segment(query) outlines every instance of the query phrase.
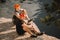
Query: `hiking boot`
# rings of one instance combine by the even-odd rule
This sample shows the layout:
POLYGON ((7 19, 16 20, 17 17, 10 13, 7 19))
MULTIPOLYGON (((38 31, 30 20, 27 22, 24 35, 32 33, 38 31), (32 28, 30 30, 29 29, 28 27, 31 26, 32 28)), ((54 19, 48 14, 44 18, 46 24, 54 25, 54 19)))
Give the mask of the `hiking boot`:
POLYGON ((36 37, 38 36, 34 34, 29 37, 36 37))
POLYGON ((44 32, 42 32, 35 35, 40 36, 44 34, 44 32))

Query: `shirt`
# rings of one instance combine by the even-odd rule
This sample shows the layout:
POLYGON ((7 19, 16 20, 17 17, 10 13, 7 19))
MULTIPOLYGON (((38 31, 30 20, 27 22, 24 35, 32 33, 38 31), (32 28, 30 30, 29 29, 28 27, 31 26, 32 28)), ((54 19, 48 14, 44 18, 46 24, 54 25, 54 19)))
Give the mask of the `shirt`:
POLYGON ((21 19, 25 19, 26 15, 24 14, 24 10, 22 9, 18 10, 20 11, 15 11, 17 15, 18 14, 21 19))

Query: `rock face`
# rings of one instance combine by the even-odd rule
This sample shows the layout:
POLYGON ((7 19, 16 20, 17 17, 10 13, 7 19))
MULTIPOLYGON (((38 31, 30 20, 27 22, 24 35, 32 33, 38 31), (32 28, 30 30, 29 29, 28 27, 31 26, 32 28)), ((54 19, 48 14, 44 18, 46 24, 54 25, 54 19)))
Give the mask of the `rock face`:
POLYGON ((4 3, 7 1, 5 0, 0 0, 3 4, 4 3))
MULTIPOLYGON (((0 40, 60 40, 60 39, 53 36, 48 36, 50 35, 44 34, 43 35, 36 37, 38 38, 31 38, 30 35, 31 34, 25 33, 25 35, 19 35, 17 34, 15 24, 14 26, 12 22, 12 18, 14 11, 13 6, 15 3, 19 3, 22 5, 22 8, 25 8, 27 11, 30 18, 32 18, 30 17, 34 15, 34 13, 37 13, 36 9, 41 10, 39 8, 39 2, 35 0, 31 1, 27 1, 29 0, 22 2, 24 3, 20 3, 20 2, 20 0, 16 1, 18 0, 7 0, 5 4, 4 2, 4 4, 0 3, 0 40)), ((41 7, 44 5, 41 6, 40 4, 40 8, 41 7)), ((42 3, 43 2, 40 3, 41 5, 42 3)), ((43 29, 42 27, 41 29, 43 29)), ((42 11, 40 11, 40 12, 41 12, 42 11)), ((39 22, 38 21, 38 23, 39 23, 39 22)), ((44 28, 44 30, 45 30, 45 29, 44 28)), ((50 32, 50 31, 49 30, 49 32, 50 32)), ((53 32, 53 34, 54 34, 54 33, 53 32)))

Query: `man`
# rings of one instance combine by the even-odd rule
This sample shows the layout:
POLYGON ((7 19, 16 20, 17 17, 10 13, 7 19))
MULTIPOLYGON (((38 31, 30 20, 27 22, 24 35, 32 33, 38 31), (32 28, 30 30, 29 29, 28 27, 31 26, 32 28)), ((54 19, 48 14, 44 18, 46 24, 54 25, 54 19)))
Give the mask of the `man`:
POLYGON ((23 32, 28 32, 31 36, 36 37, 38 33, 39 35, 40 33, 40 32, 38 28, 33 26, 35 25, 36 26, 31 20, 31 23, 27 21, 29 21, 30 20, 25 9, 21 9, 20 5, 19 4, 15 4, 14 7, 15 11, 14 16, 16 16, 12 18, 16 21, 15 22, 16 28, 18 33, 19 31, 19 34, 22 34, 22 32, 25 33, 23 32), (32 26, 32 24, 33 24, 33 25, 32 26), (19 30, 18 31, 18 29, 19 29, 19 30), (37 29, 37 30, 36 31, 36 29, 37 29), (34 32, 34 33, 33 34, 33 32, 34 32))

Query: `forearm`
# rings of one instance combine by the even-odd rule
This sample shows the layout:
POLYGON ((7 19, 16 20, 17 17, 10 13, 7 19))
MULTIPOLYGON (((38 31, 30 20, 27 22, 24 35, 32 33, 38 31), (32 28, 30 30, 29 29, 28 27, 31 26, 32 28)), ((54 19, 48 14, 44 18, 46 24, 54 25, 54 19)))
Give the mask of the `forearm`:
POLYGON ((26 15, 27 20, 29 20, 31 19, 27 16, 26 15))
POLYGON ((26 14, 26 19, 30 20, 30 19, 27 14, 27 12, 24 8, 25 16, 26 14))

